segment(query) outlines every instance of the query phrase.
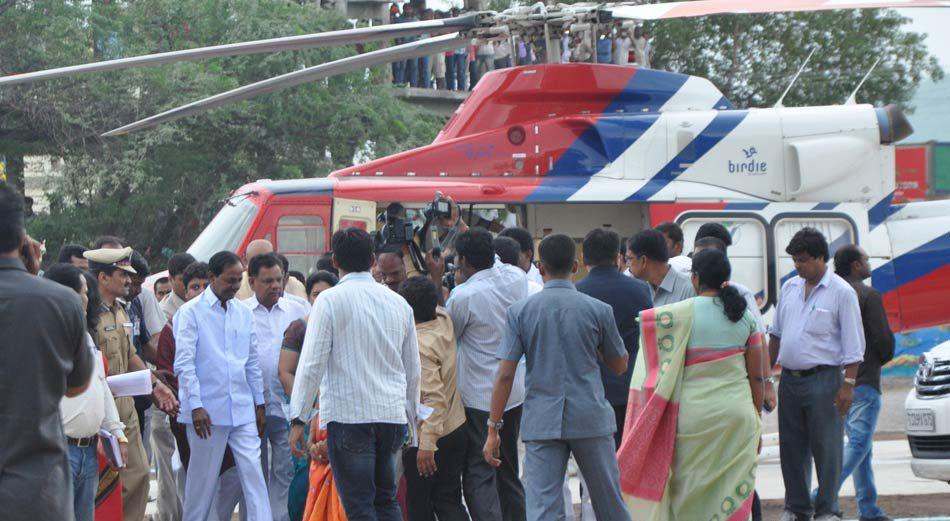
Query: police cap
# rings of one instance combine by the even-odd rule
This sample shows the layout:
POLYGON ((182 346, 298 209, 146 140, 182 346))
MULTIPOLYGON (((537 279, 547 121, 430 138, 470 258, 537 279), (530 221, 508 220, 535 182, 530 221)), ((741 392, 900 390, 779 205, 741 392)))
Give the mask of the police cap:
POLYGON ((91 271, 100 271, 106 269, 111 266, 121 269, 131 274, 136 274, 136 270, 131 265, 132 247, 126 247, 121 249, 105 248, 84 251, 83 255, 89 262, 89 267, 91 271))

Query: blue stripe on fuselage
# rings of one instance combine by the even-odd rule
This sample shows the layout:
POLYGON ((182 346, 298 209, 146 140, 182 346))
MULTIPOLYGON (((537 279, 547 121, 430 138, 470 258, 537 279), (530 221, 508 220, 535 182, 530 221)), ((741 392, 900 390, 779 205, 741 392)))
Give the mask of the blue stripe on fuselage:
POLYGON ((659 118, 658 112, 687 81, 689 76, 646 69, 639 69, 620 93, 598 114, 596 123, 585 130, 558 159, 537 188, 524 200, 533 202, 546 201, 562 201, 584 186, 589 178, 617 159, 630 146, 659 118))
POLYGON ((742 122, 749 112, 745 110, 720 111, 705 128, 652 178, 634 194, 628 197, 625 201, 642 201, 647 200, 669 184, 680 174, 687 170, 681 165, 688 164, 693 164, 701 158, 742 122))
POLYGON ((891 215, 898 211, 904 205, 891 205, 894 193, 892 192, 868 210, 869 229, 872 230, 882 223, 891 215))
POLYGON ((876 268, 872 273, 872 280, 874 287, 884 294, 912 281, 927 275, 947 264, 950 250, 950 233, 942 233, 938 237, 907 252, 876 268))

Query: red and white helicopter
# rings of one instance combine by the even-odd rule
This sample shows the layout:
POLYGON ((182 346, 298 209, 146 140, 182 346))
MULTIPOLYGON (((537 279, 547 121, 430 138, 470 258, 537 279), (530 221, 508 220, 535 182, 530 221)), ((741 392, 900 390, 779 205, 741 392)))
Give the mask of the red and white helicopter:
MULTIPOLYGON (((485 76, 431 144, 335 172, 330 177, 291 181, 261 181, 241 187, 188 250, 202 259, 223 248, 241 252, 250 240, 266 237, 291 259, 294 269, 309 272, 337 226, 357 224, 373 230, 378 206, 396 201, 418 213, 438 190, 464 204, 470 214, 527 227, 537 239, 553 231, 579 238, 595 226, 610 226, 624 236, 666 220, 682 224, 688 245, 702 222, 723 222, 732 230, 735 244, 730 251, 736 279, 756 291, 765 313, 775 304, 782 282, 795 272, 783 248, 796 230, 808 225, 822 230, 834 247, 855 241, 872 257, 873 285, 881 291, 894 329, 904 331, 950 324, 950 308, 939 304, 950 292, 950 200, 892 205, 895 186, 894 143, 910 134, 911 128, 896 106, 875 107, 850 100, 844 105, 737 109, 707 79, 629 66, 590 64, 551 64, 500 69, 485 76)), ((506 26, 596 23, 608 12, 613 19, 655 20, 716 14, 891 7, 949 7, 950 0, 792 0, 777 3, 753 0, 705 0, 656 4, 578 4, 471 14, 459 17, 239 43, 100 62, 0 78, 0 87, 86 73, 209 58, 359 43, 426 34, 437 35, 296 71, 222 93, 107 132, 105 136, 118 136, 278 90, 371 66, 462 47, 473 37, 492 38, 506 33, 506 26)))

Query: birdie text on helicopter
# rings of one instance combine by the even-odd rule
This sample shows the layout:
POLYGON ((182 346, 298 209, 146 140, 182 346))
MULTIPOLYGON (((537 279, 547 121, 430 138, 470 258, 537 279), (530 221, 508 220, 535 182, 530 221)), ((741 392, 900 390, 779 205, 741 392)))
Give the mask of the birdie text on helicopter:
MULTIPOLYGON (((699 225, 710 220, 725 223, 733 235, 734 278, 756 291, 763 312, 774 306, 783 281, 795 273, 784 247, 796 230, 808 225, 823 231, 833 248, 846 243, 860 243, 871 257, 874 286, 882 292, 893 328, 902 331, 950 323, 950 307, 936 305, 950 290, 950 200, 891 205, 895 187, 894 144, 912 131, 898 108, 856 104, 853 96, 843 105, 789 108, 736 109, 716 87, 703 78, 634 67, 593 64, 549 64, 498 70, 484 76, 432 144, 334 172, 329 178, 254 182, 238 189, 188 250, 200 259, 226 248, 241 253, 249 241, 265 237, 290 259, 294 270, 311 271, 335 228, 355 225, 375 229, 377 210, 395 201, 405 206, 408 218, 418 217, 437 191, 460 201, 467 215, 502 225, 524 225, 536 239, 555 231, 579 238, 594 227, 609 226, 625 236, 667 220, 680 223, 689 245, 699 225)), ((595 24, 607 18, 656 19, 724 13, 791 11, 855 8, 947 6, 947 2, 920 0, 857 2, 810 0, 777 3, 746 0, 706 0, 645 5, 599 4, 519 8, 500 13, 477 13, 455 18, 288 37, 99 62, 0 78, 0 86, 84 73, 207 58, 383 40, 414 35, 447 33, 303 69, 200 100, 106 133, 116 136, 307 82, 384 63, 432 54, 465 45, 472 38, 505 38, 511 27, 595 24)))

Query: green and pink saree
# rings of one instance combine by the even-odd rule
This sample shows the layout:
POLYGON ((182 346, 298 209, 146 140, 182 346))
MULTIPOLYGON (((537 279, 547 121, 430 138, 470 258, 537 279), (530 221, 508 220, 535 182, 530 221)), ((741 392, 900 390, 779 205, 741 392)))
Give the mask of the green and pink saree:
POLYGON ((640 349, 632 378, 623 441, 618 453, 622 489, 633 521, 746 521, 750 518, 761 424, 752 402, 744 355, 748 346, 758 346, 761 340, 750 315, 735 323, 730 323, 712 297, 700 297, 644 311, 640 316, 640 349))

